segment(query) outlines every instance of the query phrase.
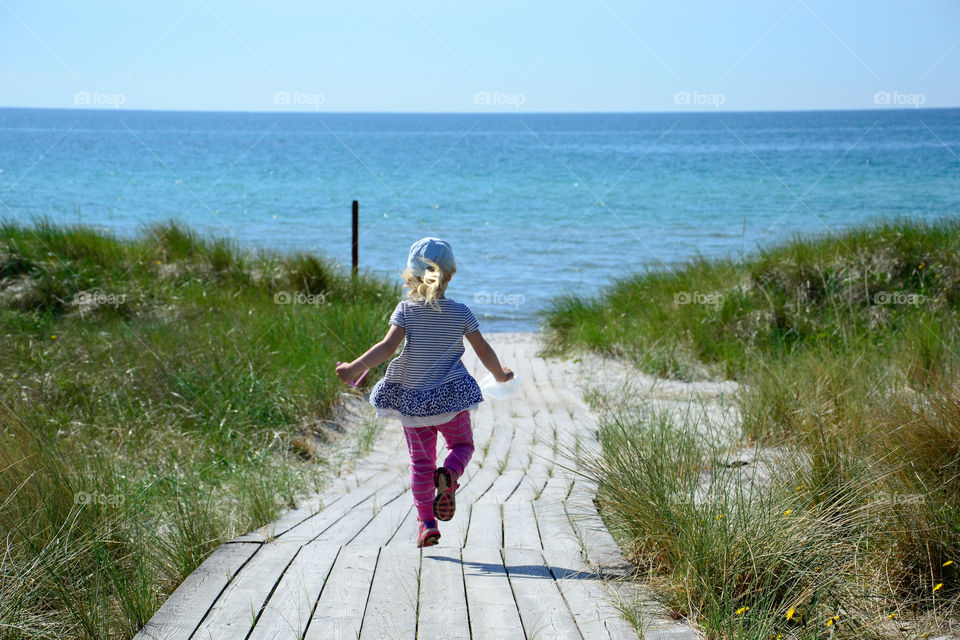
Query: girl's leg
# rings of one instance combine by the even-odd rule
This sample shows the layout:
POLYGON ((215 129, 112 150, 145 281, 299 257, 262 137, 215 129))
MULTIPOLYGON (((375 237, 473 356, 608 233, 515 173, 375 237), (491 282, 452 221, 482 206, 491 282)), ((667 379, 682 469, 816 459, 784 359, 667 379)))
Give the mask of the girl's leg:
POLYGON ((425 521, 434 519, 433 506, 435 495, 435 486, 433 480, 436 461, 436 427, 404 427, 404 433, 408 446, 410 456, 411 472, 410 476, 412 496, 419 518, 425 521))
POLYGON ((474 451, 474 445, 469 411, 465 410, 457 414, 451 421, 435 427, 443 436, 449 452, 443 466, 452 471, 459 477, 465 469, 474 451))

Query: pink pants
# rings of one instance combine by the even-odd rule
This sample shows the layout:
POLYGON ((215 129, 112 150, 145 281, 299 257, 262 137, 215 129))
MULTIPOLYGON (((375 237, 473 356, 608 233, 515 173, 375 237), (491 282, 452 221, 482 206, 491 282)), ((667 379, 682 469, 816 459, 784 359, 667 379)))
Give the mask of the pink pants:
POLYGON ((436 445, 438 432, 443 435, 448 453, 443 465, 457 475, 461 476, 474 451, 473 441, 469 411, 465 410, 457 414, 452 420, 436 426, 414 427, 404 427, 404 432, 410 454, 411 468, 410 480, 413 499, 420 520, 434 520, 433 502, 436 495, 433 475, 436 468, 436 445))

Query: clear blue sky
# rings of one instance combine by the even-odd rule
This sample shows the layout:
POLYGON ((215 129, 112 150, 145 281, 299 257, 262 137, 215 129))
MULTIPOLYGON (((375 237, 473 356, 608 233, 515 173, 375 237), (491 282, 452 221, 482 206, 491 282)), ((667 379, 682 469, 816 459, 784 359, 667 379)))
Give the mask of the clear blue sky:
POLYGON ((751 0, 733 3, 623 0, 458 2, 409 0, 249 2, 242 0, 84 1, 0 0, 0 106, 67 107, 95 105, 139 109, 382 111, 615 111, 855 109, 893 106, 960 107, 960 2, 954 0, 751 0))

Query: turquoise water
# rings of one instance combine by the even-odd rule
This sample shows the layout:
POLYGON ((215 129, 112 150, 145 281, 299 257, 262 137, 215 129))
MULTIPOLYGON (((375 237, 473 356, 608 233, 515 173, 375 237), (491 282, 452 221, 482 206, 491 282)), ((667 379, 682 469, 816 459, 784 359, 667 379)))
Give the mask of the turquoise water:
POLYGON ((674 265, 695 255, 736 255, 778 242, 798 232, 824 234, 882 217, 933 218, 960 214, 960 109, 885 111, 634 114, 302 114, 0 109, 0 216, 27 221, 40 214, 61 222, 83 221, 130 236, 148 222, 178 218, 200 231, 227 235, 246 245, 321 252, 350 265, 350 201, 360 200, 360 267, 395 277, 403 267, 410 243, 426 234, 443 237, 453 244, 459 268, 447 294, 470 305, 487 331, 534 330, 538 311, 553 296, 566 291, 591 292, 626 272, 674 265))

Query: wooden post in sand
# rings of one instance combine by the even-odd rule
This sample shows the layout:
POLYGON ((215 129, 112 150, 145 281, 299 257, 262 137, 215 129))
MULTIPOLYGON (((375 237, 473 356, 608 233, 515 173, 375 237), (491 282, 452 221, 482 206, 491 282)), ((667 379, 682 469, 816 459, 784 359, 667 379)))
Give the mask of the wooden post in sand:
POLYGON ((357 200, 353 200, 352 205, 352 272, 355 276, 358 272, 358 229, 359 207, 357 200))

